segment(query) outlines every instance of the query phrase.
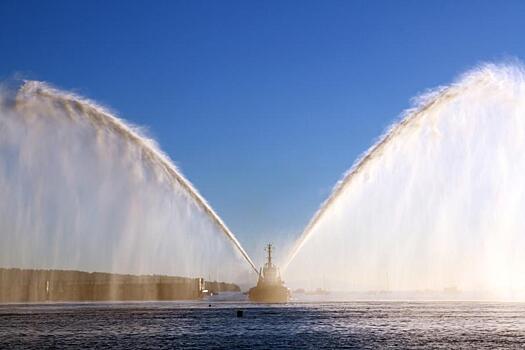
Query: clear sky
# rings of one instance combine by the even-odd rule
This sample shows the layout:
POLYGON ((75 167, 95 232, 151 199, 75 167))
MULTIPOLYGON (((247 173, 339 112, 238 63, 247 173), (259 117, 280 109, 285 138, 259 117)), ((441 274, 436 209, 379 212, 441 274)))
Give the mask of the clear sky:
POLYGON ((145 127, 219 213, 251 254, 261 254, 253 249, 266 240, 281 242, 298 235, 340 176, 409 104, 412 97, 425 90, 449 82, 462 72, 482 62, 525 57, 525 1, 230 1, 4 1, 0 1, 0 79, 19 77, 46 81, 66 90, 73 90, 110 107, 126 120, 145 127))

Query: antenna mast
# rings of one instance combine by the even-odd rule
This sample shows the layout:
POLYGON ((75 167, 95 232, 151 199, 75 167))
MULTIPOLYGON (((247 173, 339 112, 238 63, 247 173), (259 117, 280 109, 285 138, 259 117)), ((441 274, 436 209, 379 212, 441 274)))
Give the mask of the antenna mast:
POLYGON ((272 265, 272 245, 273 244, 269 243, 266 248, 267 253, 268 251, 267 261, 268 267, 271 267, 272 265))

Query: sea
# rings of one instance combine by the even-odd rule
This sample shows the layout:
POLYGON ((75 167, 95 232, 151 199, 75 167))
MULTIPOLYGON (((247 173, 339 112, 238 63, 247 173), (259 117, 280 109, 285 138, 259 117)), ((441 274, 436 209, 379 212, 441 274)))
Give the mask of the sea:
POLYGON ((18 304, 0 305, 0 349, 297 349, 420 349, 424 348, 435 349, 525 349, 525 304, 506 302, 436 301, 351 301, 318 302, 300 301, 279 305, 253 304, 242 301, 207 300, 186 302, 88 303, 64 304, 18 304))

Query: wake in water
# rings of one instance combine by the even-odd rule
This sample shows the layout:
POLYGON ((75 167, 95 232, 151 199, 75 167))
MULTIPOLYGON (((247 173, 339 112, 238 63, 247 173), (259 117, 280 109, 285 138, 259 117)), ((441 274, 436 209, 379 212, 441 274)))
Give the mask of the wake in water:
POLYGON ((470 291, 482 291, 501 298, 521 298, 525 295, 525 219, 522 213, 525 209, 525 156, 525 74, 522 65, 486 65, 465 75, 457 82, 419 98, 419 104, 411 110, 362 156, 335 187, 331 195, 314 216, 294 246, 284 266, 289 286, 324 287, 333 290, 440 290, 446 288, 470 291))
POLYGON ((39 82, 26 82, 16 93, 6 88, 0 94, 0 218, 0 266, 10 267, 69 269, 145 274, 150 273, 205 277, 209 279, 237 281, 255 266, 236 238, 213 210, 177 169, 166 155, 159 151, 155 143, 104 109, 87 100, 51 88, 39 82))

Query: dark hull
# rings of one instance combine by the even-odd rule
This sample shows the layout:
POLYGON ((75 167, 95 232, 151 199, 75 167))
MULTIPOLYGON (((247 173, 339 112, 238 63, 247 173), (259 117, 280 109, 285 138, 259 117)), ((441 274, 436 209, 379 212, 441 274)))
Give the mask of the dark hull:
POLYGON ((288 302, 289 298, 289 292, 287 288, 283 286, 267 286, 263 287, 257 286, 249 290, 249 300, 253 302, 272 303, 284 303, 288 302))

